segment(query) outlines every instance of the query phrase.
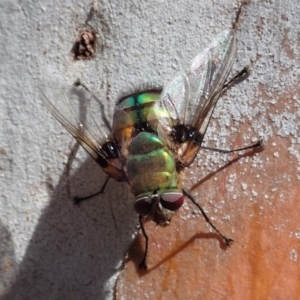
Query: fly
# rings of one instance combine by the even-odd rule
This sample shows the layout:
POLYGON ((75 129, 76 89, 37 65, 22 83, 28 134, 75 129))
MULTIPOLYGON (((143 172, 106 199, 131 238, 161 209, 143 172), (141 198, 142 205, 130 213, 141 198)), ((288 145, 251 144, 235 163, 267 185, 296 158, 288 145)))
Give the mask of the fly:
MULTIPOLYGON (((222 234, 210 220, 202 208, 188 191, 182 185, 182 172, 192 164, 200 148, 226 153, 262 146, 262 140, 243 148, 232 150, 213 149, 201 146, 215 106, 220 96, 228 89, 246 78, 250 75, 250 69, 246 67, 230 80, 227 79, 235 57, 236 43, 233 31, 225 30, 203 51, 194 58, 189 68, 176 76, 162 89, 152 89, 129 95, 117 101, 115 108, 112 125, 104 116, 96 118, 90 113, 90 120, 85 120, 75 113, 73 98, 83 98, 88 104, 88 109, 93 102, 103 106, 88 90, 85 86, 79 84, 75 87, 71 96, 65 94, 64 101, 58 97, 59 104, 50 101, 43 91, 41 91, 44 103, 52 114, 73 136, 84 148, 108 175, 100 191, 85 198, 75 198, 76 203, 92 197, 103 192, 111 177, 120 182, 127 182, 131 191, 135 196, 134 208, 138 215, 141 229, 146 241, 144 256, 140 264, 141 268, 147 268, 146 261, 148 249, 148 237, 143 224, 143 219, 150 219, 161 226, 165 226, 169 224, 172 217, 182 205, 186 196, 195 204, 211 227, 221 236, 228 247, 234 241, 222 234), (92 96, 97 101, 89 101, 92 96), (96 124, 97 130, 92 129, 96 124)), ((81 111, 81 107, 77 107, 77 111, 81 111)))

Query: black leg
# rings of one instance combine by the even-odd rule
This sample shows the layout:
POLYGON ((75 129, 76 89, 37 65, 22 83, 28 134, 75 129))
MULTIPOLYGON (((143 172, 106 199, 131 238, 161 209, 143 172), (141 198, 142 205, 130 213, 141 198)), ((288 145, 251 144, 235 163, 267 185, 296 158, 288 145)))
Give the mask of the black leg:
POLYGON ((222 87, 221 95, 224 94, 224 93, 235 85, 239 84, 241 82, 246 79, 251 75, 252 71, 250 67, 251 66, 246 66, 228 81, 224 84, 223 89, 222 87))
POLYGON ((146 241, 145 250, 144 254, 143 259, 139 265, 139 268, 142 268, 146 270, 147 268, 146 261, 148 249, 148 239, 149 239, 146 233, 145 229, 143 225, 142 218, 143 218, 140 214, 139 216, 139 221, 140 225, 143 235, 144 236, 146 241))
POLYGON ((228 247, 229 246, 234 242, 232 239, 228 238, 221 233, 213 224, 208 217, 202 208, 190 194, 184 189, 182 189, 184 195, 186 196, 198 207, 205 219, 218 234, 222 237, 228 247))
POLYGON ((74 199, 74 203, 77 205, 83 201, 87 200, 96 196, 103 193, 108 182, 111 177, 109 176, 108 176, 101 188, 100 191, 97 192, 91 195, 84 197, 79 197, 75 196, 74 199))
POLYGON ((222 153, 226 153, 226 154, 234 152, 242 151, 248 149, 259 147, 262 147, 263 145, 263 139, 258 140, 258 141, 251 145, 236 149, 230 150, 226 150, 215 148, 213 148, 201 146, 201 149, 213 151, 222 153))

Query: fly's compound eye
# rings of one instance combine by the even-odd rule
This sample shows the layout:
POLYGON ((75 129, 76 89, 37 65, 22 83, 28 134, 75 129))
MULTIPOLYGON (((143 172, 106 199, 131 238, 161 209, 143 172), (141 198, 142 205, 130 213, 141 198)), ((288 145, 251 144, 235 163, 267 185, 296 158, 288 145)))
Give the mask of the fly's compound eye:
POLYGON ((167 209, 172 211, 176 211, 178 209, 182 206, 184 200, 184 196, 182 193, 178 192, 168 192, 160 195, 160 201, 163 207, 167 209))
POLYGON ((152 199, 148 197, 144 197, 136 200, 134 204, 134 208, 137 213, 142 216, 147 216, 151 212, 152 206, 152 199))

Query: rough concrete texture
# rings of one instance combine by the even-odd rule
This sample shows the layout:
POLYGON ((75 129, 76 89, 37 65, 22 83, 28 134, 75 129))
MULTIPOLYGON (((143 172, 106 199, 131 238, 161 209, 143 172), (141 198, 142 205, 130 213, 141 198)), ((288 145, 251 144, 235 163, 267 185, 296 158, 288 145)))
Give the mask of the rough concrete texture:
POLYGON ((145 1, 62 2, 56 1, 0 2, 1 15, 2 57, 0 83, 0 177, 0 291, 5 299, 110 299, 115 296, 119 299, 296 299, 300 292, 299 248, 300 236, 299 214, 300 148, 299 82, 300 64, 299 16, 300 6, 299 1, 176 1, 145 1), (105 175, 46 110, 40 99, 38 86, 70 86, 78 77, 103 100, 110 121, 117 98, 141 87, 161 86, 179 71, 222 30, 232 27, 236 25, 237 51, 233 72, 248 64, 252 65, 253 75, 246 81, 228 92, 219 102, 205 139, 205 145, 222 148, 234 148, 251 143, 259 137, 265 139, 265 150, 227 155, 201 150, 192 167, 186 170, 184 184, 192 192, 218 228, 236 242, 227 250, 218 236, 206 224, 200 213, 187 201, 167 228, 155 227, 154 223, 145 224, 150 238, 148 262, 149 270, 144 273, 136 268, 143 252, 144 242, 139 234, 132 245, 117 283, 116 278, 123 266, 124 258, 136 232, 137 216, 132 209, 133 198, 125 185, 110 181, 104 194, 76 208, 71 201, 73 196, 90 194, 97 190, 105 179, 105 175), (96 32, 95 58, 85 60, 73 60, 72 50, 81 31, 87 29, 96 32))

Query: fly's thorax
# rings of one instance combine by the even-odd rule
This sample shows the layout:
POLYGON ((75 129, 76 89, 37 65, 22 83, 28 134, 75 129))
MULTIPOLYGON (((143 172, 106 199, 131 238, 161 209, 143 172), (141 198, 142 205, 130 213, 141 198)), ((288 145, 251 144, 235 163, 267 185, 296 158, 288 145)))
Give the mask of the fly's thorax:
POLYGON ((134 126, 138 126, 148 122, 147 118, 149 113, 152 109, 155 102, 159 99, 160 91, 147 91, 145 92, 131 95, 123 98, 117 103, 114 114, 113 125, 113 131, 115 132, 119 130, 123 130, 125 128, 134 126))
POLYGON ((169 115, 166 109, 155 106, 160 97, 161 90, 149 90, 144 92, 131 95, 123 98, 117 103, 114 114, 113 123, 113 131, 115 139, 121 147, 122 156, 128 156, 128 146, 131 142, 131 139, 138 135, 142 131, 156 133, 157 129, 158 119, 165 118, 169 116, 169 115))
POLYGON ((134 208, 139 215, 143 216, 152 220, 161 226, 165 226, 169 224, 172 217, 175 213, 182 205, 184 200, 184 196, 182 193, 182 191, 174 189, 175 190, 168 190, 162 191, 158 193, 145 193, 137 196, 135 201, 134 208))
POLYGON ((173 152, 164 146, 163 142, 154 134, 147 132, 142 132, 132 139, 128 148, 129 154, 126 159, 126 162, 124 168, 132 193, 138 195, 149 192, 171 189, 177 189, 180 184, 177 170, 175 157, 173 152))

